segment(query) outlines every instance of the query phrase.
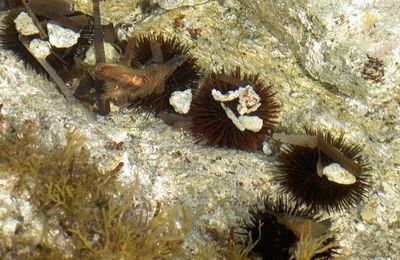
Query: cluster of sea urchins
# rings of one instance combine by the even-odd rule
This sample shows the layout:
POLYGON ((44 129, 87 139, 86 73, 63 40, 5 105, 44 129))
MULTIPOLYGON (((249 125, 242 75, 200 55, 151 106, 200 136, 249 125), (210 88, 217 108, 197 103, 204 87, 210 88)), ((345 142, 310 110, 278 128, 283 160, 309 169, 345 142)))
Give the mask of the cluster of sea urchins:
MULTIPOLYGON (((328 232, 324 222, 312 215, 318 210, 339 211, 359 203, 369 187, 367 170, 367 166, 361 155, 362 150, 360 146, 347 143, 343 135, 337 137, 328 132, 310 131, 302 135, 273 134, 273 128, 277 121, 280 106, 275 100, 275 94, 271 86, 264 83, 258 74, 242 73, 239 67, 231 71, 221 71, 209 73, 201 79, 201 71, 194 58, 189 52, 189 47, 180 42, 177 38, 169 38, 162 34, 152 34, 129 38, 125 41, 118 41, 114 36, 107 41, 117 49, 122 59, 114 63, 108 62, 98 54, 101 49, 97 48, 95 70, 90 65, 84 63, 86 52, 95 40, 94 31, 99 31, 98 19, 74 13, 70 10, 71 0, 60 1, 67 9, 56 11, 60 24, 76 26, 78 15, 81 22, 75 31, 80 31, 80 38, 75 46, 63 49, 51 48, 51 55, 39 61, 26 44, 38 35, 26 37, 16 30, 15 19, 25 9, 21 8, 11 10, 0 28, 0 47, 12 50, 38 69, 45 61, 47 70, 66 96, 69 92, 62 89, 64 85, 69 86, 75 96, 95 107, 100 114, 105 115, 110 112, 110 102, 160 116, 161 112, 177 115, 186 120, 197 142, 206 145, 252 151, 260 149, 267 135, 284 144, 278 156, 279 163, 275 179, 296 203, 293 207, 286 200, 280 199, 275 203, 265 199, 264 209, 254 208, 250 211, 252 221, 244 226, 255 245, 252 251, 266 259, 286 259, 301 254, 309 254, 310 259, 328 257, 336 253, 336 248, 333 244, 334 238, 328 232), (188 103, 178 109, 172 101, 173 97, 185 98, 188 103), (317 245, 314 251, 306 249, 307 242, 317 245), (301 209, 300 204, 305 205, 308 209, 301 209), (49 70, 49 66, 55 67, 49 70)), ((39 25, 49 23, 48 10, 33 6, 31 12, 38 12, 39 25)), ((114 29, 111 25, 111 36, 116 34, 114 29)), ((36 0, 32 2, 42 4, 43 0, 36 0)), ((25 8, 30 8, 25 0, 25 8)), ((106 39, 101 39, 102 45, 106 39)))

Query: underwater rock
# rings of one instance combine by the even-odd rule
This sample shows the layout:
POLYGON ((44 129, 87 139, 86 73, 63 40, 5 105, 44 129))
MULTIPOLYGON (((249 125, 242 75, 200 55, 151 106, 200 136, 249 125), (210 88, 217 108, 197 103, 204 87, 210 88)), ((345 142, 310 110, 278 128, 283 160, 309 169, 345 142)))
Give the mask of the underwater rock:
POLYGON ((369 56, 382 60, 387 68, 385 76, 386 80, 394 82, 400 80, 400 74, 396 64, 400 61, 399 53, 400 45, 398 38, 400 31, 400 19, 398 15, 400 8, 400 1, 360 1, 304 0, 300 1, 292 0, 279 1, 275 0, 253 1, 240 0, 248 17, 265 26, 266 30, 272 33, 282 42, 288 46, 307 72, 314 78, 324 83, 329 84, 328 88, 336 89, 345 94, 362 100, 373 91, 365 85, 377 83, 372 80, 366 80, 362 75, 362 71, 369 71, 363 67, 369 56))

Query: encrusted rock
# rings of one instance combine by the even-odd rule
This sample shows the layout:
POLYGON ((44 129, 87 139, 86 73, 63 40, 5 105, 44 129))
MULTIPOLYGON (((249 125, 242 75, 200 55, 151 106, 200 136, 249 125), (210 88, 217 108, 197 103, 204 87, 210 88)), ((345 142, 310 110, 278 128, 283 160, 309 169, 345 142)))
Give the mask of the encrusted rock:
POLYGON ((31 17, 25 12, 22 12, 14 19, 16 30, 23 35, 27 36, 37 34, 39 33, 39 31, 35 25, 31 17))
POLYGON ((328 179, 328 180, 339 184, 348 185, 354 184, 356 181, 356 177, 349 172, 338 164, 337 163, 333 163, 329 165, 324 167, 322 172, 328 179))
POLYGON ((29 47, 32 53, 36 58, 41 59, 45 59, 51 52, 51 46, 49 42, 38 39, 33 39, 30 43, 29 47))
POLYGON ((191 89, 188 89, 184 91, 177 91, 173 92, 169 100, 170 104, 173 106, 175 111, 180 114, 187 114, 190 109, 190 107, 192 100, 192 96, 191 89))
POLYGON ((58 48, 66 48, 74 46, 77 42, 79 37, 80 37, 80 33, 76 33, 70 29, 64 28, 58 25, 50 23, 48 23, 47 26, 50 44, 58 48))

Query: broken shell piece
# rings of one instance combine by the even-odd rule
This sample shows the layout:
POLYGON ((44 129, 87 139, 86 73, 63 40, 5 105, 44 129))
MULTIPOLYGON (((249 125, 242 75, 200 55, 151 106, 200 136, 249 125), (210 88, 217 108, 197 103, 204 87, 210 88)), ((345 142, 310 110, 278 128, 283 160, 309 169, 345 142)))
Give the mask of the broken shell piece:
POLYGON ((58 48, 66 48, 74 46, 77 42, 79 37, 80 37, 80 33, 76 33, 70 29, 64 28, 58 25, 50 23, 48 23, 47 26, 50 44, 58 48))
POLYGON ((44 59, 49 55, 51 54, 51 46, 49 42, 38 39, 34 39, 30 42, 29 47, 29 48, 34 56, 39 59, 44 59))
POLYGON ((240 89, 234 91, 230 91, 226 94, 222 94, 219 90, 215 89, 212 90, 212 95, 214 99, 215 100, 220 102, 224 102, 231 101, 239 97, 240 93, 240 92, 242 88, 238 88, 240 89))
POLYGON ((255 92, 253 87, 249 85, 248 85, 240 92, 239 99, 239 103, 237 107, 237 110, 240 115, 248 114, 253 112, 257 110, 260 106, 261 105, 260 101, 261 99, 259 95, 255 92))
POLYGON ((242 131, 249 130, 254 132, 258 132, 262 129, 263 125, 263 120, 256 116, 241 116, 237 117, 231 109, 225 105, 226 104, 221 103, 222 108, 224 109, 227 115, 227 116, 240 131, 242 131))
POLYGON ((228 107, 225 104, 221 103, 222 108, 224 109, 227 116, 240 131, 244 131, 245 129, 245 128, 238 118, 236 116, 232 110, 228 107))
POLYGON ((177 91, 173 92, 169 100, 169 103, 173 106, 175 111, 180 114, 187 114, 190 109, 190 107, 192 100, 192 96, 191 89, 188 89, 184 91, 177 91))
POLYGON ((356 177, 353 175, 348 171, 342 167, 337 163, 333 163, 326 166, 324 167, 322 171, 323 175, 325 175, 328 179, 330 181, 340 184, 346 185, 350 185, 356 183, 356 177))
POLYGON ((258 132, 262 129, 263 125, 263 120, 256 116, 250 116, 244 115, 238 117, 239 120, 245 128, 246 129, 254 132, 258 132))
POLYGON ((27 36, 34 35, 39 33, 39 31, 35 25, 31 17, 25 12, 21 12, 14 20, 16 29, 19 33, 25 36, 27 36))

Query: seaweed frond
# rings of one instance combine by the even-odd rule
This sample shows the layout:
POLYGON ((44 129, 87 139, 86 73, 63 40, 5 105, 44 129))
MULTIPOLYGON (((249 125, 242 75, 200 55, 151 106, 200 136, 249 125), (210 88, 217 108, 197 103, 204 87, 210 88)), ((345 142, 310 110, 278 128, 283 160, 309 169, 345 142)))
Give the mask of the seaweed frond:
MULTIPOLYGON (((179 257, 183 255, 182 243, 191 223, 189 211, 183 206, 178 205, 168 209, 161 209, 155 217, 146 205, 137 204, 141 197, 135 190, 135 185, 131 190, 127 190, 119 185, 116 179, 121 163, 114 169, 104 172, 100 170, 95 162, 91 162, 89 151, 83 147, 84 139, 76 130, 69 131, 66 136, 67 142, 63 148, 50 149, 43 144, 37 134, 35 127, 29 124, 21 131, 15 128, 7 135, 0 135, 0 168, 12 173, 17 180, 13 190, 13 195, 17 197, 24 193, 29 192, 29 202, 36 211, 36 216, 43 220, 42 238, 40 242, 34 242, 24 237, 24 231, 16 232, 11 239, 0 233, 0 241, 11 241, 11 243, 0 243, 0 256, 10 256, 21 259, 34 258, 40 259, 50 256, 59 259, 71 258, 76 259, 147 259, 179 257), (64 238, 62 243, 56 242, 55 233, 64 238)), ((29 223, 22 222, 22 230, 29 229, 29 223)))

